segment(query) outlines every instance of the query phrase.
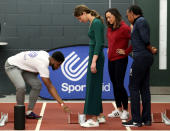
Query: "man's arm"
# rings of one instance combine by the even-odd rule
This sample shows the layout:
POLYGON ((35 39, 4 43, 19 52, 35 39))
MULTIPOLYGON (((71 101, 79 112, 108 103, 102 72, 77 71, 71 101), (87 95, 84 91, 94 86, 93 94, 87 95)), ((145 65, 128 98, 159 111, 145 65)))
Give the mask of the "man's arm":
POLYGON ((70 109, 65 105, 64 104, 64 103, 60 97, 57 91, 53 85, 50 79, 49 78, 41 77, 41 78, 43 82, 47 88, 49 93, 53 96, 53 98, 57 100, 60 105, 61 103, 61 105, 63 108, 65 112, 70 112, 70 109))

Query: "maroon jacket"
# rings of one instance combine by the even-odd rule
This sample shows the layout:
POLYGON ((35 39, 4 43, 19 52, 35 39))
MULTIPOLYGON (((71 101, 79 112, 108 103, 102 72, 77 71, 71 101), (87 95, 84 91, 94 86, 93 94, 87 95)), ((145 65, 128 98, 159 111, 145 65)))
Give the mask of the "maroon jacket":
POLYGON ((121 21, 121 24, 119 28, 114 30, 113 30, 110 28, 107 29, 107 33, 108 45, 108 57, 109 61, 112 61, 120 59, 127 57, 130 52, 132 51, 132 47, 131 44, 129 47, 128 45, 131 35, 131 31, 129 26, 123 21, 121 21), (117 48, 118 49, 124 49, 126 54, 127 55, 121 55, 116 53, 117 48))

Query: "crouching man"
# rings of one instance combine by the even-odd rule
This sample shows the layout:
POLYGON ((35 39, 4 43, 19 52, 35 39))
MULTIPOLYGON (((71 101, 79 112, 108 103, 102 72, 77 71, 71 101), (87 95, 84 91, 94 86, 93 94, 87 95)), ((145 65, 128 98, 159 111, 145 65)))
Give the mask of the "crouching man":
POLYGON ((48 53, 48 52, 42 50, 40 51, 25 51, 17 54, 8 58, 5 64, 5 70, 9 78, 15 87, 16 89, 16 99, 17 105, 24 105, 25 96, 26 88, 26 83, 30 85, 31 86, 31 90, 29 96, 29 102, 26 114, 26 118, 31 119, 38 119, 42 117, 38 115, 33 112, 33 110, 39 96, 42 86, 40 81, 37 77, 38 73, 40 76, 43 82, 47 88, 49 93, 54 97, 61 106, 65 112, 70 112, 70 110, 64 103, 57 92, 50 79, 50 73, 48 67, 51 66, 53 70, 54 70, 58 69, 64 60, 65 59, 63 54, 62 53, 58 51, 53 53, 51 57, 48 53))

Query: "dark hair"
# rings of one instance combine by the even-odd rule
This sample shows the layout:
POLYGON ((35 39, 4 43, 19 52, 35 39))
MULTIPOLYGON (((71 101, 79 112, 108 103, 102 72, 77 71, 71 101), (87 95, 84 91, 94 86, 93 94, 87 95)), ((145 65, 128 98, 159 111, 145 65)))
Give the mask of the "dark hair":
POLYGON ((59 51, 54 52, 52 55, 52 59, 53 57, 56 61, 60 62, 63 62, 65 59, 63 53, 59 51))
POLYGON ((104 23, 103 17, 101 17, 97 11, 89 9, 86 5, 77 5, 74 10, 74 16, 77 17, 78 17, 84 14, 82 13, 85 12, 88 14, 92 14, 90 15, 94 16, 99 19, 104 23))
POLYGON ((121 24, 122 17, 119 11, 117 11, 119 10, 115 8, 112 8, 108 9, 105 13, 105 15, 106 23, 108 27, 113 29, 113 24, 111 24, 107 21, 106 14, 106 13, 110 12, 111 14, 115 16, 116 28, 119 28, 120 26, 120 22, 121 24))
POLYGON ((133 14, 143 16, 143 12, 141 8, 137 5, 132 5, 128 8, 128 12, 133 12, 133 14))

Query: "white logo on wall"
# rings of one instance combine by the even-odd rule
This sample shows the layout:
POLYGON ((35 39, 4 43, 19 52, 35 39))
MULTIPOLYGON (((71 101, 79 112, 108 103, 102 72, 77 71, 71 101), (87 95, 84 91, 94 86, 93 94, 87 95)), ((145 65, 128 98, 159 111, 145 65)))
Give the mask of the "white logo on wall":
POLYGON ((65 59, 65 60, 61 66, 61 69, 63 73, 66 78, 72 81, 78 81, 87 73, 87 69, 89 56, 86 57, 76 68, 74 67, 76 63, 80 60, 80 56, 79 58, 78 56, 75 52, 75 51, 71 52, 65 59))

